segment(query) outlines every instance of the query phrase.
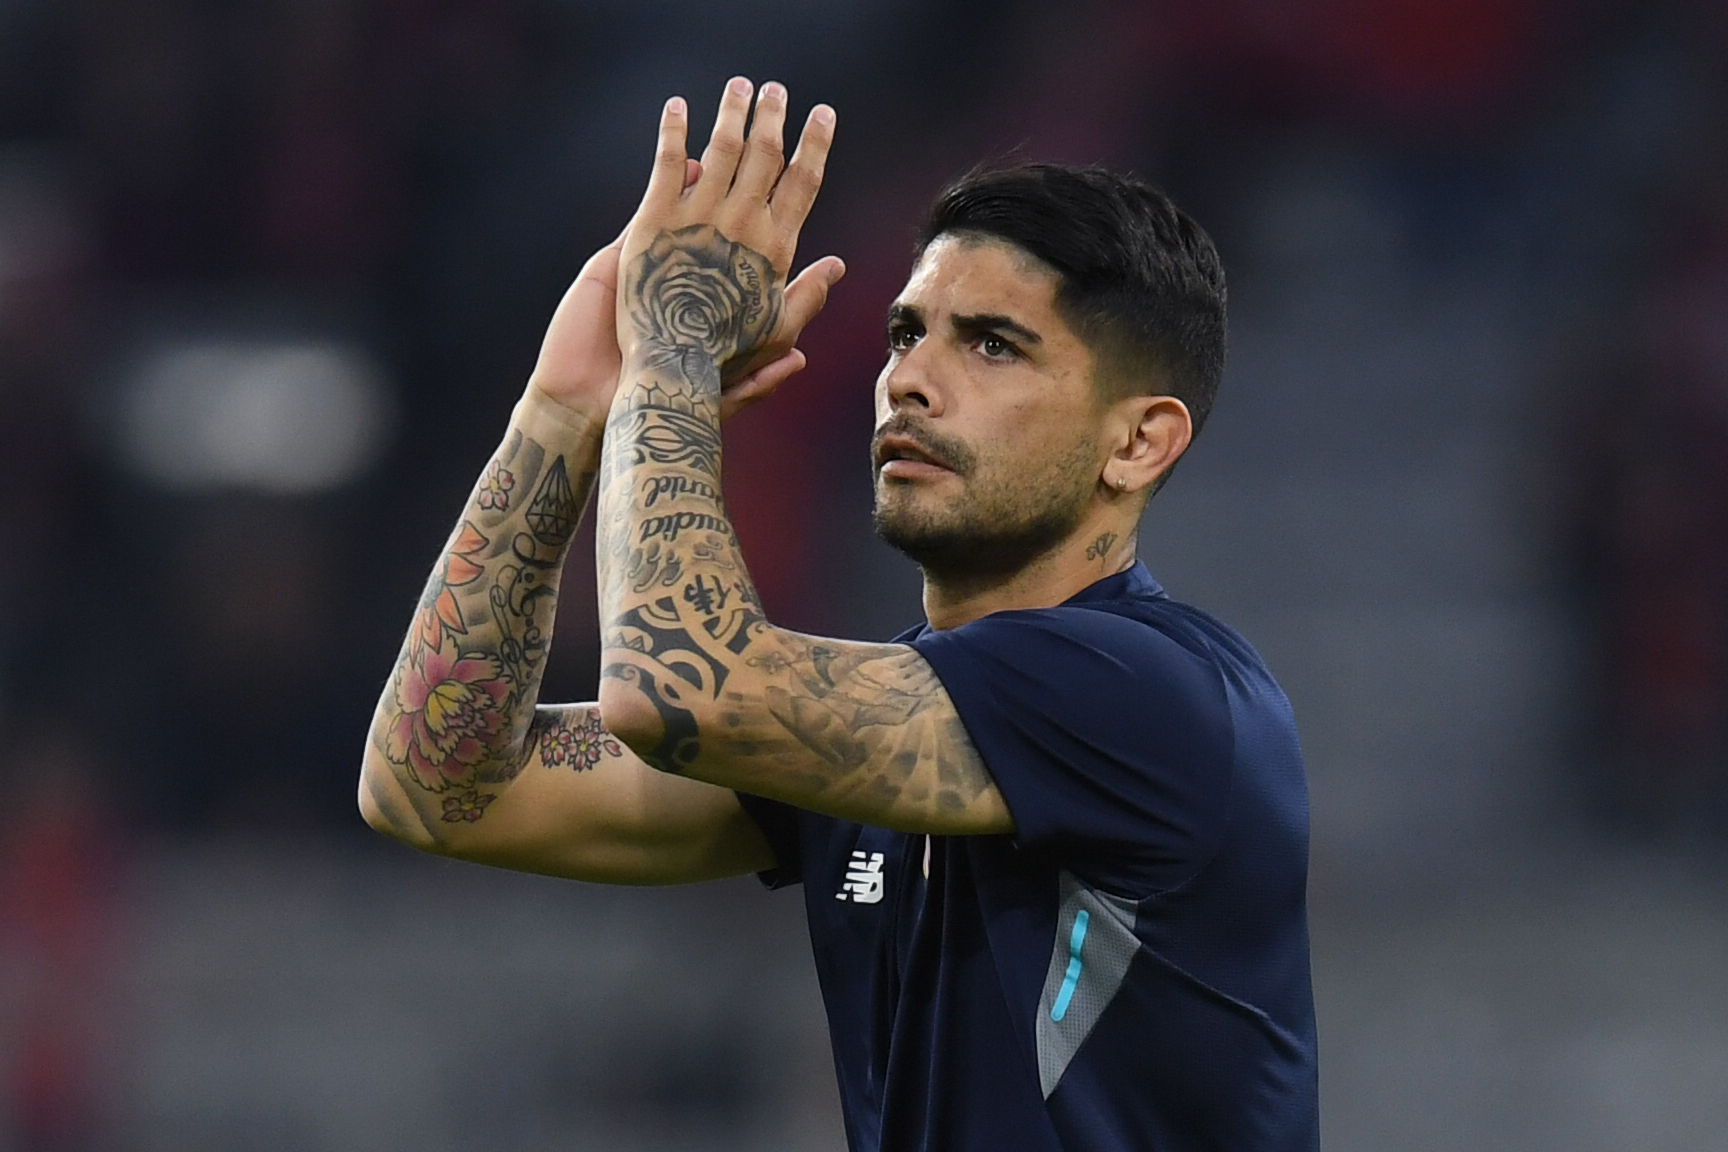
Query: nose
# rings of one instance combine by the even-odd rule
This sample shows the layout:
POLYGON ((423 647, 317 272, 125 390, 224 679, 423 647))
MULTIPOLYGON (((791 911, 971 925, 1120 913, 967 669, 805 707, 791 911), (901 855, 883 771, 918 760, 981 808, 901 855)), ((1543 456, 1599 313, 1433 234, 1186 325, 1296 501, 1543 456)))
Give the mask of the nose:
POLYGON ((879 381, 888 415, 910 408, 928 416, 940 416, 943 408, 942 391, 938 386, 933 373, 935 353, 932 340, 925 338, 890 360, 884 368, 879 381))

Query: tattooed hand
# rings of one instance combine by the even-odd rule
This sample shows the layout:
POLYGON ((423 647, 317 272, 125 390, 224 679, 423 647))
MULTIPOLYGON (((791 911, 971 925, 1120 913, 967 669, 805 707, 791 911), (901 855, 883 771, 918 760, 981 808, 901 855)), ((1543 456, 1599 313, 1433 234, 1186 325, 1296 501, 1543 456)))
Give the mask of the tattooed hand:
MULTIPOLYGON (((549 325, 527 390, 531 397, 541 397, 595 425, 603 424, 618 384, 622 362, 616 331, 619 259, 626 235, 622 235, 588 259, 560 302, 549 325)), ((767 397, 806 364, 803 353, 791 345, 799 333, 791 331, 782 345, 746 364, 729 365, 723 383, 721 418, 726 419, 767 397)), ((701 169, 693 159, 688 163, 691 182, 701 169)))
POLYGON ((834 125, 833 110, 819 105, 811 114, 791 162, 782 175, 786 91, 777 82, 763 85, 748 142, 743 131, 751 96, 750 82, 739 77, 728 85, 710 142, 697 170, 686 157, 687 110, 681 98, 669 100, 662 117, 656 162, 641 206, 623 242, 622 263, 627 270, 617 309, 618 340, 627 358, 656 375, 694 381, 698 391, 717 392, 723 375, 746 373, 777 361, 790 351, 797 334, 820 307, 845 268, 836 257, 816 262, 789 285, 785 283, 801 228, 819 188, 834 125))

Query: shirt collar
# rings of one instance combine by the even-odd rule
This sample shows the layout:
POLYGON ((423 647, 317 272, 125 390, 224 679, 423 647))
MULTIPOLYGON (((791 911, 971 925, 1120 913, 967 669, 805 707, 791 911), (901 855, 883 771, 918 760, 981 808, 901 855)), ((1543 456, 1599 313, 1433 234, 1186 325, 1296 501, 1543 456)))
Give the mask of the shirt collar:
POLYGON ((1137 560, 1129 569, 1105 577, 1084 588, 1064 603, 1082 603, 1098 601, 1151 597, 1164 598, 1167 594, 1152 576, 1142 561, 1137 560))
MULTIPOLYGON (((1141 561, 1137 560, 1130 568, 1097 581, 1083 589, 1064 603, 1069 604, 1139 598, 1169 598, 1167 594, 1141 561)), ((921 638, 932 631, 927 622, 922 622, 894 638, 893 642, 902 643, 921 638)))

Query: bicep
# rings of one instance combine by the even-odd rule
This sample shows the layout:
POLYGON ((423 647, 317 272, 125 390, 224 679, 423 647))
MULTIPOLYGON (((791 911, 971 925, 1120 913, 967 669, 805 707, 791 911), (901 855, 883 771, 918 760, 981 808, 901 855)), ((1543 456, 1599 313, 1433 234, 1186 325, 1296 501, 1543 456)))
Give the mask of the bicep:
POLYGON ((489 865, 590 881, 626 884, 661 884, 694 882, 771 868, 775 859, 764 836, 730 789, 654 771, 602 727, 595 704, 538 708, 527 754, 513 779, 410 802, 392 776, 369 772, 361 803, 399 823, 402 807, 411 805, 427 835, 404 837, 431 851, 489 865))
POLYGON ((707 728, 717 734, 698 763, 699 775, 819 813, 904 831, 944 834, 1001 834, 1015 829, 1011 815, 941 679, 922 655, 907 645, 835 641, 776 629, 760 633, 707 728))

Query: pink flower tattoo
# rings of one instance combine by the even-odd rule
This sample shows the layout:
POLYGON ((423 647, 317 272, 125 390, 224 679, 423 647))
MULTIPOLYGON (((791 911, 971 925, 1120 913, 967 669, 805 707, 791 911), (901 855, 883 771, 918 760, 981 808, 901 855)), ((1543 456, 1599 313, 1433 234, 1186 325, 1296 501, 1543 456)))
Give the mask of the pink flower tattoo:
POLYGON ((446 822, 472 822, 478 820, 483 814, 486 807, 496 798, 494 794, 480 793, 470 788, 459 796, 447 797, 443 802, 442 820, 446 822))
POLYGON ((385 752, 390 761, 406 765, 416 784, 436 793, 467 783, 468 773, 492 751, 505 726, 501 708, 511 689, 494 657, 482 655, 458 656, 453 643, 422 653, 422 663, 406 662, 397 675, 395 692, 398 715, 386 737, 385 752))
POLYGON ((620 744, 602 726, 599 718, 594 712, 588 712, 575 722, 559 720, 541 733, 539 747, 542 764, 549 768, 567 765, 574 771, 590 770, 597 765, 603 753, 619 756, 623 754, 620 744))
POLYGON ((482 477, 478 494, 480 508, 499 511, 507 511, 510 503, 510 494, 516 482, 513 474, 502 466, 498 461, 494 460, 488 466, 482 477))

